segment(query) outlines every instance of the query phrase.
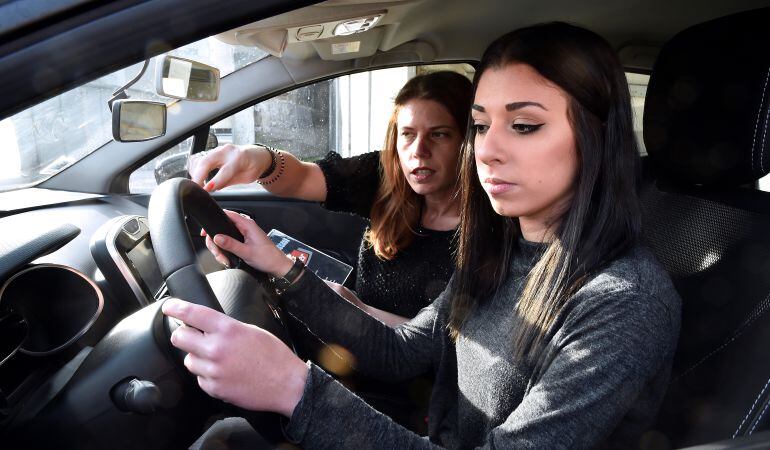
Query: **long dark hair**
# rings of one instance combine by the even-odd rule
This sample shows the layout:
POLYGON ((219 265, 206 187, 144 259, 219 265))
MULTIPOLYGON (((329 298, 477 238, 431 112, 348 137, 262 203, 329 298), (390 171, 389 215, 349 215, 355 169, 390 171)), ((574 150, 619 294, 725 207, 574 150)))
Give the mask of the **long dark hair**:
MULTIPOLYGON (((637 240, 640 233, 640 218, 636 186, 639 168, 639 154, 633 130, 629 90, 623 69, 612 47, 597 34, 573 25, 558 22, 532 26, 514 31, 497 39, 485 51, 474 79, 474 93, 485 70, 515 63, 524 63, 568 94, 568 115, 574 135, 579 164, 571 203, 553 232, 553 238, 529 274, 516 308, 516 322, 513 334, 516 356, 529 363, 536 362, 548 331, 567 299, 584 284, 588 277, 629 249, 637 240)), ((471 126, 463 151, 461 166, 461 218, 457 273, 449 324, 450 333, 456 340, 461 334, 462 325, 477 303, 494 294, 504 283, 521 232, 516 218, 504 217, 495 213, 478 179, 473 148, 475 133, 471 126)))
MULTIPOLYGON (((432 100, 443 106, 453 118, 462 136, 466 134, 467 120, 472 98, 472 86, 470 80, 458 73, 447 71, 440 71, 414 77, 403 86, 395 98, 393 111, 387 127, 384 149, 380 154, 382 173, 380 184, 370 212, 371 225, 365 236, 367 243, 373 247, 376 255, 382 259, 392 259, 398 251, 406 247, 413 241, 420 217, 422 197, 411 189, 402 171, 396 146, 398 136, 397 117, 402 107, 412 100, 432 100)), ((457 170, 459 175, 459 163, 457 170)))

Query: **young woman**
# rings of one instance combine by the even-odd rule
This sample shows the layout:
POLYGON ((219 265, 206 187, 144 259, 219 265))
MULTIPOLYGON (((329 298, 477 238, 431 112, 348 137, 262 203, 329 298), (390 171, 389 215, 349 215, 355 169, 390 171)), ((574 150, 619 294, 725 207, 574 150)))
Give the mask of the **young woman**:
MULTIPOLYGON (((360 248, 356 280, 356 297, 340 286, 334 286, 339 293, 387 324, 395 326, 414 316, 442 292, 454 268, 453 239, 459 220, 459 198, 457 194, 458 164, 461 143, 465 135, 471 100, 471 82, 458 73, 442 71, 416 77, 408 81, 398 93, 387 129, 384 150, 344 159, 333 152, 317 163, 303 163, 287 152, 270 150, 263 146, 243 146, 225 145, 195 160, 190 171, 193 180, 211 192, 233 184, 257 181, 273 194, 322 202, 328 209, 353 213, 371 220, 360 248), (205 176, 215 167, 220 171, 210 182, 204 183, 205 176)), ((209 239, 209 246, 221 262, 226 261, 209 239)))
POLYGON ((284 294, 286 307, 328 342, 338 342, 350 350, 359 369, 388 380, 433 370, 436 378, 430 406, 429 439, 418 437, 376 412, 317 367, 299 360, 272 335, 206 308, 177 300, 167 301, 163 311, 189 324, 173 332, 172 344, 190 353, 185 362, 206 393, 248 409, 276 411, 290 418, 287 434, 305 448, 552 448, 635 447, 664 394, 679 327, 680 301, 665 271, 638 241, 640 223, 635 187, 638 157, 632 126, 629 93, 622 67, 608 43, 592 32, 561 22, 520 29, 498 39, 485 51, 476 78, 471 132, 462 159, 462 198, 458 269, 443 295, 411 321, 393 330, 335 296, 310 272, 295 278, 293 264, 275 249, 251 221, 231 215, 247 239, 243 245, 220 235, 214 241, 265 271, 294 280, 284 294))

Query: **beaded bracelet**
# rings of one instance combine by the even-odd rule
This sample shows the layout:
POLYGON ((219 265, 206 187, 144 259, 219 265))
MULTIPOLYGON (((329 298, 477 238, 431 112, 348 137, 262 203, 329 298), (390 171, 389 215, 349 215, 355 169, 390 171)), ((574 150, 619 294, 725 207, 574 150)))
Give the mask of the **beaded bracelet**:
POLYGON ((273 183, 281 177, 285 170, 286 165, 284 156, 280 150, 274 150, 274 153, 279 161, 277 172, 271 179, 264 181, 260 180, 256 180, 257 183, 261 185, 268 185, 273 183))
POLYGON ((277 160, 276 155, 273 149, 267 146, 260 144, 256 144, 266 149, 270 155, 271 159, 271 162, 269 166, 261 175, 256 178, 260 179, 265 178, 271 175, 274 171, 276 167, 277 160))

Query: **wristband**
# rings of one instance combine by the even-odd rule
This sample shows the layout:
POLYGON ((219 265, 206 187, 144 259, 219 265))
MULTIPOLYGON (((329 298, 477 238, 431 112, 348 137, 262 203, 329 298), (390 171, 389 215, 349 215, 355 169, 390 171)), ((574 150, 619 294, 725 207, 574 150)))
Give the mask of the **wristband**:
POLYGON ((301 259, 293 257, 293 263, 291 267, 287 273, 282 277, 273 277, 271 278, 277 290, 284 291, 294 284, 303 272, 305 268, 305 266, 301 259))
POLYGON ((272 150, 272 154, 274 155, 278 162, 277 161, 278 166, 277 170, 274 170, 275 175, 269 174, 271 178, 267 180, 263 180, 259 179, 255 181, 261 185, 268 185, 273 183, 279 179, 282 175, 284 173, 286 164, 284 154, 279 150, 272 150))
POLYGON ((261 144, 256 144, 265 148, 269 153, 271 158, 271 162, 269 166, 262 174, 258 176, 258 180, 259 179, 265 178, 269 176, 275 171, 277 159, 276 155, 272 148, 265 146, 261 144))

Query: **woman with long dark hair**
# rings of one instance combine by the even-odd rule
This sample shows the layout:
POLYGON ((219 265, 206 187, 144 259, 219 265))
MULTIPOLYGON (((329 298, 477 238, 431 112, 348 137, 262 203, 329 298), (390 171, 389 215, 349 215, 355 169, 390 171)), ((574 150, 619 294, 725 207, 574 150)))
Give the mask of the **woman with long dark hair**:
MULTIPOLYGON (((466 77, 454 72, 440 71, 414 77, 407 82, 396 95, 382 150, 344 159, 334 151, 316 163, 301 162, 288 152, 258 145, 246 146, 225 145, 194 159, 190 171, 192 179, 211 192, 235 184, 257 182, 276 195, 320 202, 330 210, 353 213, 370 221, 360 247, 354 295, 344 287, 333 286, 338 292, 372 315, 393 326, 403 323, 436 298, 444 289, 454 269, 454 237, 459 221, 459 203, 458 188, 460 147, 466 133, 467 117, 471 100, 471 83, 466 77), (221 168, 216 176, 206 183, 204 179, 213 168, 221 168)), ((226 259, 208 239, 208 244, 217 259, 224 263, 226 259)))
POLYGON ((417 436, 380 415, 313 364, 306 365, 262 329, 241 324, 213 310, 179 301, 167 301, 163 311, 188 323, 173 333, 172 344, 191 353, 185 362, 208 394, 248 409, 276 411, 290 418, 287 435, 305 448, 553 448, 634 447, 650 423, 665 391, 680 322, 680 301, 664 269, 639 242, 640 219, 635 189, 639 158, 632 126, 629 93, 622 68, 609 43, 591 32, 562 22, 519 29, 496 40, 485 52, 476 75, 471 131, 463 154, 460 241, 457 272, 442 295, 410 321, 392 330, 331 294, 324 284, 279 253, 252 222, 231 215, 247 239, 243 244, 218 235, 214 242, 264 271, 290 278, 293 283, 284 293, 285 307, 324 339, 348 348, 358 369, 386 380, 432 371, 437 377, 431 397, 428 440, 417 436))

